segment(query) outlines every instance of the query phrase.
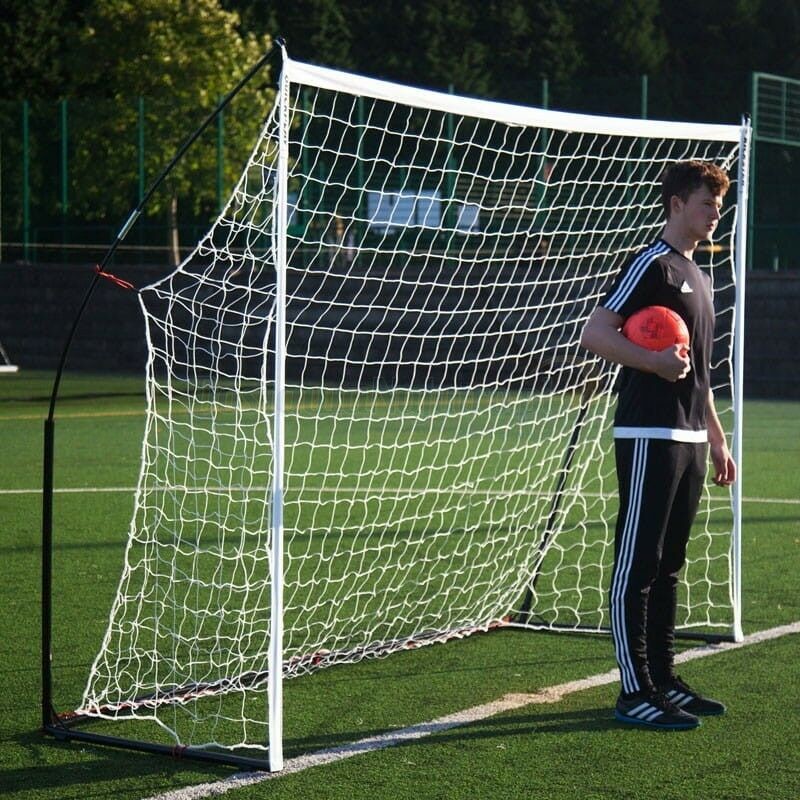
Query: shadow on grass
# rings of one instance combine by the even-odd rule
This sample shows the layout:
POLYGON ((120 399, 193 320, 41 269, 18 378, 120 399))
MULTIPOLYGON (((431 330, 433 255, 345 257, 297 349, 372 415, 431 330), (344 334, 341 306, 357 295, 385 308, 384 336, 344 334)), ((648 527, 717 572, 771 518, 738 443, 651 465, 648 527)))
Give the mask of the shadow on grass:
POLYGON ((377 748, 371 737, 384 737, 387 742, 391 742, 396 734, 395 746, 414 747, 451 742, 463 743, 502 738, 553 734, 588 733, 602 733, 612 729, 620 729, 620 724, 615 721, 610 707, 603 707, 561 712, 529 713, 513 715, 505 714, 462 726, 453 727, 433 721, 393 731, 379 730, 351 732, 286 740, 284 744, 285 754, 289 758, 321 751, 336 750, 349 753, 368 752, 377 748))
MULTIPOLYGON (((390 671, 367 674, 360 674, 356 676, 324 675, 325 686, 347 685, 351 686, 355 683, 382 682, 393 680, 410 680, 440 677, 456 674, 500 673, 511 670, 520 671, 532 671, 542 667, 560 663, 572 665, 586 665, 591 671, 603 671, 611 666, 605 652, 597 655, 588 654, 583 657, 569 654, 559 658, 544 655, 539 658, 510 658, 504 661, 496 661, 489 665, 485 664, 469 665, 449 665, 439 668, 431 668, 426 664, 421 664, 407 668, 398 667, 390 671)), ((491 632, 493 636, 498 636, 502 632, 491 632)))
MULTIPOLYGON (((135 398, 144 400, 145 396, 144 389, 136 391, 132 390, 85 392, 75 392, 67 391, 59 395, 59 408, 66 407, 73 401, 100 400, 126 398, 135 398)), ((0 396, 0 404, 9 403, 29 403, 46 405, 50 403, 52 386, 49 386, 38 392, 23 393, 16 395, 0 396)), ((144 415, 144 406, 141 411, 144 415)))
POLYGON ((0 770, 0 796, 14 791, 34 794, 38 791, 60 789, 65 797, 67 787, 87 787, 79 793, 82 798, 111 796, 105 783, 113 785, 127 779, 138 780, 150 776, 164 787, 174 775, 180 785, 196 782, 199 776, 209 779, 223 779, 241 769, 222 765, 193 762, 170 757, 102 746, 78 741, 60 741, 39 731, 30 731, 8 738, 5 742, 12 742, 25 753, 23 765, 0 770))
MULTIPOLYGON (((182 785, 204 780, 223 779, 243 770, 237 767, 200 762, 76 741, 60 741, 37 731, 21 733, 9 739, 25 752, 25 766, 0 771, 0 784, 4 793, 18 791, 34 792, 92 785, 93 790, 81 791, 80 797, 104 796, 102 785, 106 782, 118 784, 127 779, 140 780, 149 776, 163 785, 174 779, 182 785)), ((563 712, 529 713, 514 715, 501 715, 463 726, 449 727, 444 723, 428 722, 402 729, 415 732, 417 738, 392 737, 393 731, 375 730, 344 731, 337 734, 290 739, 285 741, 285 756, 290 758, 322 751, 337 751, 353 755, 377 749, 375 743, 368 740, 372 737, 385 737, 384 747, 390 745, 411 748, 451 742, 462 743, 513 737, 527 737, 544 734, 599 733, 619 727, 612 717, 608 707, 563 712)))

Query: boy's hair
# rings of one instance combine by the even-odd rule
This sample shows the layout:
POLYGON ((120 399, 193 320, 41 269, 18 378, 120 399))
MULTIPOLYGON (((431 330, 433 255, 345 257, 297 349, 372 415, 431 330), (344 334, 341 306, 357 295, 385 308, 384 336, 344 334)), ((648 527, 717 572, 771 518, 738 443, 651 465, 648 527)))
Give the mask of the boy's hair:
POLYGON ((676 195, 685 203, 688 199, 690 194, 705 185, 714 196, 724 196, 730 185, 730 181, 725 171, 711 162, 690 160, 675 163, 669 166, 662 175, 662 202, 666 218, 669 219, 671 211, 671 198, 676 195))

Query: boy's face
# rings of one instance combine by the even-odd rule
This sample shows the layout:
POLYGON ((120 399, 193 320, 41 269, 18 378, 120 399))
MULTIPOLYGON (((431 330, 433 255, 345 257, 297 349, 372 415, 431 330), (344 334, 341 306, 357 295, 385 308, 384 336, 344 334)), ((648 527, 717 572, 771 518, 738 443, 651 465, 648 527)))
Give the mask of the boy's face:
POLYGON ((723 199, 721 195, 714 195, 708 187, 703 185, 689 195, 685 203, 678 196, 672 197, 672 216, 675 216, 675 221, 680 223, 687 236, 697 242, 711 240, 718 224, 720 219, 723 199))

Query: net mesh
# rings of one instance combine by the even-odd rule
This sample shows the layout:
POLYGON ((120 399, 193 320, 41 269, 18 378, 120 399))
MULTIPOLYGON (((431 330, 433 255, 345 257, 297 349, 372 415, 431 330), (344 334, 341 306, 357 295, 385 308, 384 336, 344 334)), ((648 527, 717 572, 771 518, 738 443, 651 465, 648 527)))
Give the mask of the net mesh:
MULTIPOLYGON (((726 140, 581 132, 549 124, 520 124, 459 112, 457 97, 448 110, 291 82, 266 125, 231 199, 215 225, 177 272, 140 292, 148 336, 147 413, 140 480, 121 582, 102 646, 90 673, 81 711, 90 715, 148 717, 181 743, 264 746, 272 579, 282 573, 284 597, 283 673, 287 676, 483 630, 513 619, 532 626, 602 629, 608 627, 607 593, 616 509, 609 418, 615 372, 578 346, 581 328, 627 256, 656 237, 662 225, 657 186, 667 163, 694 157, 723 164, 735 178, 738 145, 726 140), (279 119, 288 121, 285 344, 276 328, 279 119), (271 564, 275 408, 278 397, 285 398, 284 561, 271 564), (275 388, 275 355, 285 361, 286 386, 275 388)), ((707 491, 694 533, 681 592, 679 626, 731 628, 730 501, 726 492, 707 491)), ((731 335, 735 295, 732 239, 736 206, 731 200, 724 211, 716 242, 697 256, 714 281, 718 318, 713 374, 722 424, 730 431, 731 335)))

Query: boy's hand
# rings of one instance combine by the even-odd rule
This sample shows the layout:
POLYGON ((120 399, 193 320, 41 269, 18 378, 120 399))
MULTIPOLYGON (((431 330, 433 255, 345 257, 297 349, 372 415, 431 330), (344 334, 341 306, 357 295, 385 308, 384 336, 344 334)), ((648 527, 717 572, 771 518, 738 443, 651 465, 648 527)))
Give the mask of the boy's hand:
POLYGON ((736 474, 737 470, 736 465, 726 444, 710 444, 710 454, 714 470, 714 483, 719 486, 730 486, 736 479, 736 474))
POLYGON ((662 350, 653 353, 652 371, 661 378, 670 382, 675 382, 686 377, 692 368, 686 345, 676 344, 662 350))

